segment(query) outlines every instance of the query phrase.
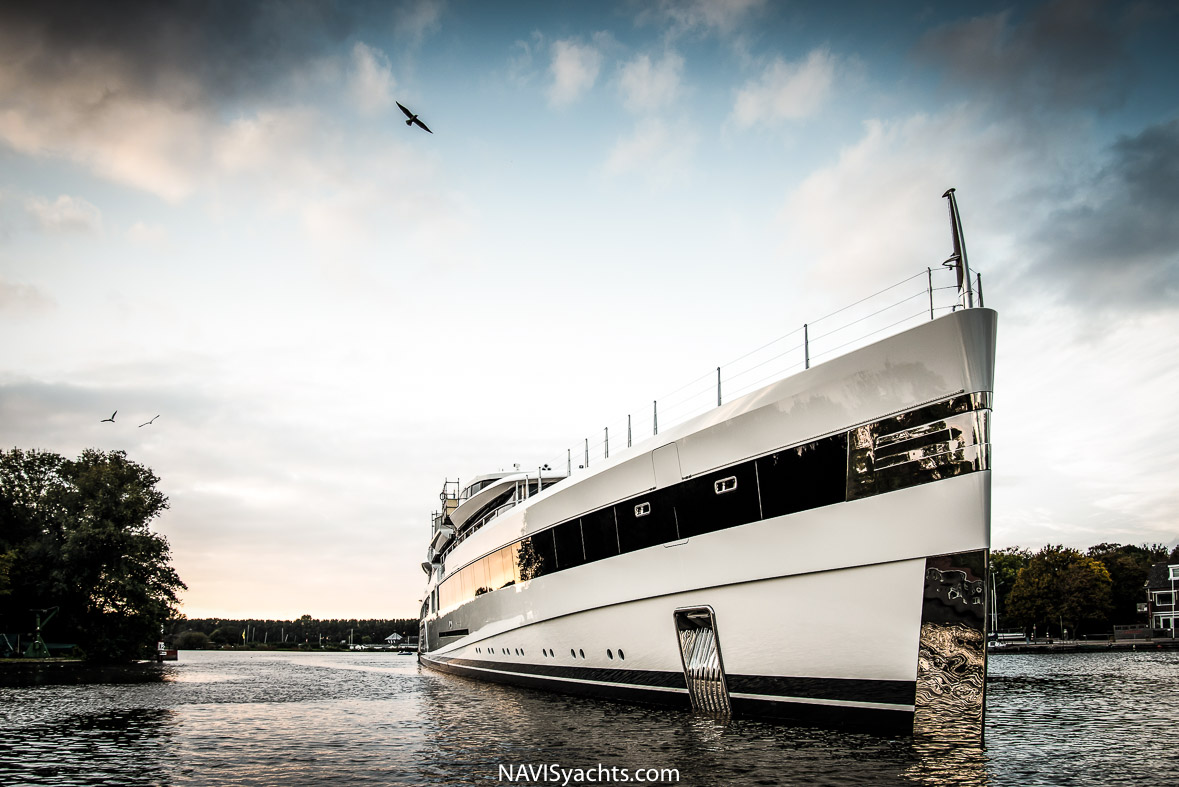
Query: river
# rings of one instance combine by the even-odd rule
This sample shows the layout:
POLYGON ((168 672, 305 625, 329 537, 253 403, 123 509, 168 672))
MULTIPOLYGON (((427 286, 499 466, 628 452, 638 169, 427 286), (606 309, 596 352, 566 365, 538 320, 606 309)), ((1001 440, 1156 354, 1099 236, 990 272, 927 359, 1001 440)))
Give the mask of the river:
POLYGON ((161 667, 161 680, 141 683, 0 688, 0 785, 146 785, 245 785, 297 787, 345 782, 350 785, 490 785, 637 782, 694 785, 1091 785, 1179 784, 1179 651, 1143 651, 1127 653, 1005 654, 991 657, 985 749, 919 745, 908 739, 739 720, 724 724, 682 712, 570 697, 480 683, 420 670, 413 657, 382 653, 181 652, 181 661, 161 667))

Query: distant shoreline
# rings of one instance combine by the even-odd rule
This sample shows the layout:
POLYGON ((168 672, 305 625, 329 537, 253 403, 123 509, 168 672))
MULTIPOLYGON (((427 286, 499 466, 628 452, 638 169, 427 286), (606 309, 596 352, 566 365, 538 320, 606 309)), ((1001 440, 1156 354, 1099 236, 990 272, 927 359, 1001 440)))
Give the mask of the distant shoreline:
POLYGON ((137 683, 161 680, 164 674, 156 661, 141 661, 119 664, 96 664, 73 658, 63 659, 0 659, 0 687, 24 687, 46 685, 97 683, 137 683))
POLYGON ((1067 653, 1086 652, 1090 653, 1113 652, 1148 652, 1162 650, 1179 650, 1179 640, 1168 639, 1107 641, 1091 640, 1075 640, 1029 643, 1018 642, 1004 644, 998 647, 987 648, 988 655, 1005 654, 1049 653, 1067 653))

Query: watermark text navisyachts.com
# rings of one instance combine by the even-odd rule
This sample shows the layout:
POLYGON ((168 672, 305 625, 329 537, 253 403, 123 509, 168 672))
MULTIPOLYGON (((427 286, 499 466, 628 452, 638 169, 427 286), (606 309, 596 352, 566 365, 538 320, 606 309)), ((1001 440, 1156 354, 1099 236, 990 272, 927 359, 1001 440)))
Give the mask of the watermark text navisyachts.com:
POLYGON ((572 784, 600 784, 604 785, 628 783, 641 784, 669 784, 678 783, 680 779, 679 769, 670 768, 640 768, 634 769, 618 766, 607 766, 599 764, 589 767, 564 767, 558 763, 537 764, 499 765, 499 782, 519 784, 559 784, 563 787, 572 784))

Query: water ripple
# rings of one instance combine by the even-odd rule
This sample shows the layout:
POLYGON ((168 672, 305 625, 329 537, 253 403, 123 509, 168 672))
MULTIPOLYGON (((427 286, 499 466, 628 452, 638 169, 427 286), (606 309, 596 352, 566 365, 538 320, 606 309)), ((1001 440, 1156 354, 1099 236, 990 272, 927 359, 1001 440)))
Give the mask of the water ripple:
POLYGON ((677 769, 680 784, 723 785, 1063 785, 1168 783, 1179 770, 1179 748, 1164 745, 1179 724, 1179 652, 1158 652, 992 656, 988 683, 986 749, 743 720, 724 723, 686 713, 509 688, 421 671, 410 657, 376 653, 310 654, 187 652, 156 683, 53 686, 0 690, 0 785, 177 785, 308 786, 339 779, 355 785, 504 784, 499 767, 553 764, 566 768, 677 769))

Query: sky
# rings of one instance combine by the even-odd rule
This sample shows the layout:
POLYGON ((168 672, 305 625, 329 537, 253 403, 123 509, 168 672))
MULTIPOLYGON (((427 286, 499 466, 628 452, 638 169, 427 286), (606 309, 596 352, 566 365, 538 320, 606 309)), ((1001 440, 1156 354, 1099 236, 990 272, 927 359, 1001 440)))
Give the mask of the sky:
POLYGON ((735 395, 741 357, 827 314, 906 279, 920 303, 923 277, 952 253, 944 190, 955 187, 970 261, 999 320, 993 440, 993 547, 1179 542, 1179 494, 1174 479, 1179 428, 1179 220, 1179 9, 1168 3, 772 3, 755 0, 571 3, 223 1, 165 4, 118 1, 0 4, 0 445, 78 455, 83 449, 120 450, 155 472, 171 506, 153 525, 170 543, 188 617, 416 618, 431 518, 444 480, 571 461, 624 444, 626 416, 649 435, 652 403, 664 397, 660 425, 674 421, 681 390, 714 398, 716 366, 735 395), (433 133, 407 126, 396 101, 417 112, 433 133))

